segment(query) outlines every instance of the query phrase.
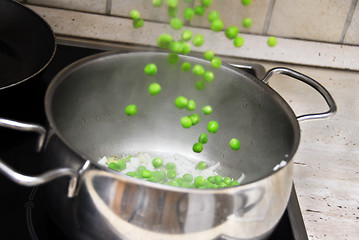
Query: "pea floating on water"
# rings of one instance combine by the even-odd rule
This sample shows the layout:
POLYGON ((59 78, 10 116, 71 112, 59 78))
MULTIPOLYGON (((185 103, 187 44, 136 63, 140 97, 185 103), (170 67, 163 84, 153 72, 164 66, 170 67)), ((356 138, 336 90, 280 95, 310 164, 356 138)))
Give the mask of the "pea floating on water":
POLYGON ((188 21, 192 20, 195 14, 194 10, 191 8, 186 8, 184 11, 184 19, 188 20, 188 21))
POLYGON ((237 26, 230 26, 225 32, 226 37, 229 39, 233 39, 238 35, 239 31, 239 30, 237 26))
POLYGON ((203 151, 203 144, 198 142, 194 144, 193 147, 193 151, 197 153, 199 153, 203 151))
POLYGON ((176 167, 175 163, 172 162, 168 162, 165 166, 165 168, 167 171, 171 170, 175 170, 176 168, 176 167))
POLYGON ((200 161, 197 165, 197 168, 200 170, 204 170, 206 167, 206 163, 204 161, 200 161))
POLYGON ((182 28, 183 24, 181 19, 177 18, 172 18, 170 22, 170 24, 173 29, 178 30, 182 28))
POLYGON ((175 179, 177 175, 176 171, 172 170, 168 170, 170 171, 167 171, 167 177, 170 179, 175 179))
POLYGON ((188 174, 184 174, 182 178, 183 181, 189 183, 191 183, 193 180, 193 176, 191 174, 187 173, 188 174))
POLYGON ((202 133, 199 137, 198 142, 204 144, 206 144, 208 141, 208 137, 206 133, 202 133))
POLYGON ((149 170, 146 169, 141 172, 143 178, 150 178, 148 177, 152 176, 152 172, 149 170))
POLYGON ((208 17, 208 19, 211 23, 214 19, 215 20, 220 18, 220 14, 217 12, 219 11, 213 10, 209 12, 208 17))
POLYGON ((234 138, 232 138, 229 143, 231 148, 234 150, 238 150, 240 147, 240 141, 238 139, 234 138))
POLYGON ((150 76, 156 75, 158 70, 157 71, 157 67, 156 64, 150 63, 146 65, 144 69, 144 72, 148 75, 152 75, 150 76))
POLYGON ((173 40, 172 36, 169 34, 162 34, 158 37, 157 42, 157 46, 161 48, 169 48, 170 45, 173 40))
POLYGON ((185 116, 181 118, 181 125, 185 128, 190 128, 192 126, 192 122, 190 118, 186 116, 185 116))
POLYGON ((187 98, 183 96, 180 96, 176 98, 175 102, 175 106, 179 108, 180 109, 186 108, 188 104, 188 100, 187 98))
POLYGON ((214 121, 210 121, 207 126, 207 128, 208 132, 212 133, 216 133, 217 132, 219 127, 218 122, 214 121))
POLYGON ((189 71, 189 69, 190 71, 192 67, 190 63, 188 62, 184 62, 181 67, 181 70, 185 72, 189 71))
POLYGON ((157 83, 151 83, 149 86, 148 90, 150 94, 151 95, 153 96, 159 94, 161 91, 161 86, 157 83))
POLYGON ((218 184, 222 182, 223 180, 222 176, 220 175, 216 175, 215 177, 214 175, 215 181, 215 183, 218 184))
POLYGON ((163 160, 161 158, 157 157, 152 160, 152 165, 156 168, 158 168, 162 166, 163 164, 163 160))
POLYGON ((244 38, 240 36, 239 36, 235 38, 233 42, 234 46, 239 47, 241 47, 244 43, 244 38))
POLYGON ((276 46, 277 42, 277 39, 274 37, 272 36, 268 38, 267 42, 268 46, 272 47, 276 46))
POLYGON ((227 177, 226 176, 223 180, 223 182, 227 185, 228 185, 232 182, 231 178, 227 177))
POLYGON ((158 7, 162 6, 163 2, 163 0, 153 0, 152 2, 153 6, 158 7))
POLYGON ((202 186, 205 182, 205 178, 202 176, 197 176, 194 181, 195 186, 197 187, 202 186))
POLYGON ((199 34, 195 36, 194 37, 192 41, 193 45, 198 47, 203 45, 204 43, 204 39, 203 35, 199 34))
POLYGON ((192 31, 188 30, 184 30, 181 35, 182 40, 187 41, 189 41, 192 37, 192 31))
POLYGON ((214 73, 211 71, 206 71, 203 76, 205 81, 208 82, 212 82, 214 79, 214 73))
POLYGON ((213 51, 212 50, 208 50, 204 52, 204 59, 210 61, 215 57, 215 55, 213 51))
POLYGON ((252 23, 252 19, 250 18, 245 18, 242 20, 242 24, 244 28, 248 28, 251 27, 252 23))
POLYGON ((125 111, 128 116, 132 116, 136 114, 137 112, 137 106, 135 104, 132 104, 128 105, 125 109, 125 111))
POLYGON ((216 69, 221 67, 222 62, 220 58, 216 57, 215 57, 211 60, 211 64, 213 68, 217 68, 216 69))

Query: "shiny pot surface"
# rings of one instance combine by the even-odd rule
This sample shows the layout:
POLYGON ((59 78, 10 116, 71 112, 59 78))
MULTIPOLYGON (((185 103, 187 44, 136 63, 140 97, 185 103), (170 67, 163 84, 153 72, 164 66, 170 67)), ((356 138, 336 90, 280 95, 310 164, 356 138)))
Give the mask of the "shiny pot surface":
MULTIPOLYGON (((300 132, 297 120, 326 117, 336 111, 335 103, 328 92, 312 79, 288 69, 275 69, 269 72, 263 81, 227 66, 213 70, 216 79, 201 90, 196 89, 195 82, 202 79, 191 72, 182 72, 180 66, 185 61, 212 69, 207 61, 182 55, 177 64, 168 64, 166 53, 148 53, 106 53, 87 58, 71 65, 56 76, 48 89, 45 101, 46 112, 51 128, 45 148, 48 169, 57 169, 26 184, 42 183, 64 175, 72 176, 70 185, 67 178, 60 178, 48 184, 49 210, 62 228, 75 239, 214 239, 218 238, 239 239, 264 239, 271 232, 284 212, 292 186, 292 158, 299 144, 300 132), (221 189, 187 189, 152 183, 116 173, 96 163, 103 156, 140 153, 141 152, 162 155, 172 159, 179 155, 192 159, 207 161, 208 165, 220 162, 219 174, 238 179, 244 172, 245 178, 241 186, 221 189), (274 73, 284 73, 308 83, 322 94, 331 109, 327 112, 296 117, 285 101, 274 91, 264 83, 274 73), (184 129, 180 123, 181 117, 191 115, 190 111, 176 108, 173 101, 180 95, 196 101, 200 122, 189 129, 184 129), (219 132, 209 135, 209 140, 200 154, 192 152, 192 147, 211 119, 219 123, 219 132), (142 71, 147 63, 155 63, 158 67, 158 74, 150 78, 142 71), (156 96, 151 96, 147 89, 150 82, 158 82, 162 87, 162 92, 156 96), (123 109, 129 104, 137 104, 138 114, 128 117, 123 109), (241 149, 237 152, 230 149, 229 140, 234 137, 241 140, 241 149), (214 110, 210 116, 201 115, 200 108, 210 104, 214 110)), ((1 171, 24 185, 24 179, 18 178, 1 163, 1 171)))

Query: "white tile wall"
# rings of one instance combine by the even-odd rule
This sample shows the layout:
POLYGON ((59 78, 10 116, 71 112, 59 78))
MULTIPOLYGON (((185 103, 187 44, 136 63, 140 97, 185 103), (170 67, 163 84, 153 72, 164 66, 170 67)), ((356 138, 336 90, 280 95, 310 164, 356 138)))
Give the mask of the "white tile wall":
MULTIPOLYGON (((128 17, 131 10, 136 9, 141 13, 141 17, 146 20, 152 20, 164 22, 169 22, 171 18, 168 15, 167 5, 165 0, 163 1, 163 5, 160 7, 154 7, 152 4, 152 0, 112 0, 111 14, 117 16, 128 17)), ((177 16, 183 20, 183 13, 184 9, 190 5, 185 2, 181 0, 178 5, 177 16)))
POLYGON ((27 0, 27 3, 32 4, 36 4, 45 6, 56 7, 66 9, 76 10, 89 12, 100 13, 105 13, 107 0, 27 0))
POLYGON ((359 3, 357 3, 352 19, 348 28, 344 39, 344 43, 348 44, 352 44, 359 45, 359 3))
MULTIPOLYGON (((236 25, 240 30, 240 32, 253 33, 261 34, 262 33, 270 0, 253 0, 249 6, 243 6, 240 0, 213 0, 211 6, 207 10, 204 16, 197 16, 191 21, 191 25, 194 26, 206 27, 209 28, 210 24, 207 18, 208 13, 212 10, 216 10, 220 13, 221 19, 224 23, 225 27, 226 28, 232 25, 236 25), (253 23, 251 27, 247 29, 242 27, 242 20, 247 17, 252 18, 253 23)), ((195 0, 195 6, 200 5, 201 0, 195 0)))
POLYGON ((268 30, 268 34, 273 35, 294 38, 331 42, 339 42, 347 16, 348 11, 351 6, 352 0, 276 0, 273 11, 268 30))

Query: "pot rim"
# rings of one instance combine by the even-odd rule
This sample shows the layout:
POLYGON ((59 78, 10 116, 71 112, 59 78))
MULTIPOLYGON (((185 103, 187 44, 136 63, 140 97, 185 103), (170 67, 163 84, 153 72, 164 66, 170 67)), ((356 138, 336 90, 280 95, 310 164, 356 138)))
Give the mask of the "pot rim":
MULTIPOLYGON (((162 184, 155 184, 131 177, 124 174, 120 174, 99 164, 98 165, 98 160, 92 158, 75 148, 60 131, 57 127, 51 113, 51 99, 53 94, 56 90, 57 86, 61 84, 62 80, 64 79, 78 68, 91 63, 96 60, 101 59, 110 58, 117 55, 148 54, 168 54, 168 51, 142 51, 116 51, 111 51, 99 53, 80 59, 67 66, 58 73, 51 81, 46 92, 45 99, 45 113, 50 127, 68 148, 83 159, 84 163, 87 160, 91 162, 96 168, 101 169, 116 175, 116 177, 123 179, 127 182, 130 182, 142 184, 145 182, 146 186, 168 190, 181 189, 170 186, 166 186, 162 184)), ((278 164, 284 160, 287 164, 272 171, 269 171, 260 178, 256 180, 250 181, 235 187, 228 187, 231 188, 235 188, 251 184, 268 178, 275 174, 283 168, 287 167, 295 154, 298 148, 300 140, 300 127, 295 114, 292 109, 288 104, 276 91, 266 84, 252 75, 229 64, 222 62, 222 66, 238 74, 244 75, 244 77, 250 78, 253 82, 262 88, 278 101, 288 115, 289 118, 294 130, 294 142, 291 152, 286 154, 285 159, 279 159, 278 164)), ((205 61, 194 54, 183 55, 177 54, 180 56, 190 57, 205 61)), ((195 192, 204 190, 209 191, 209 189, 193 189, 195 192)), ((221 189, 214 189, 217 192, 221 189)))

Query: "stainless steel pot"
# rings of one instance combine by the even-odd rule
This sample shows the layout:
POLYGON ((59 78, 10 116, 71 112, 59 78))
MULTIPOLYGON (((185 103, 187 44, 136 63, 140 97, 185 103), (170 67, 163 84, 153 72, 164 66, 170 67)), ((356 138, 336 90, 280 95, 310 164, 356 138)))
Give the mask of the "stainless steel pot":
MULTIPOLYGON (((180 56, 179 62, 175 65, 167 63, 167 53, 105 53, 86 58, 71 65, 58 74, 49 86, 45 101, 46 114, 51 127, 47 134, 45 146, 45 164, 49 170, 41 176, 31 177, 17 173, 1 161, 0 168, 3 173, 20 184, 29 186, 46 183, 49 210, 62 228, 75 239, 214 239, 218 238, 237 239, 264 239, 270 234, 285 210, 292 186, 293 164, 292 158, 299 144, 300 132, 298 121, 327 117, 336 111, 336 105, 328 91, 317 82, 307 76, 286 68, 276 68, 269 71, 261 81, 250 75, 226 65, 214 70, 215 80, 200 91, 195 88, 195 82, 201 78, 180 70, 181 64, 186 61, 194 65, 199 63, 207 69, 211 68, 208 62, 194 57, 180 56), (106 155, 145 152, 168 156, 179 155, 212 163, 221 162, 219 174, 236 178, 244 173, 246 177, 241 186, 219 189, 186 189, 148 182, 113 172, 97 163, 98 159, 106 155), (329 106, 328 112, 296 116, 284 100, 266 84, 271 76, 277 74, 285 74, 309 84, 323 96, 329 106), (180 118, 191 113, 186 110, 179 110, 174 105, 174 100, 179 94, 195 100, 198 108, 210 104, 214 110, 213 115, 201 116, 201 122, 188 130, 181 127, 180 118), (192 151, 192 146, 200 134, 205 131, 209 119, 218 121, 220 128, 216 134, 211 134, 203 152, 199 154, 192 151), (147 86, 154 81, 160 83, 163 90, 158 96, 149 96, 147 86), (146 76, 143 67, 150 62, 157 64, 159 70, 155 77, 146 76), (240 138, 242 145, 240 151, 232 151, 227 143, 232 137, 240 138), (139 110, 136 116, 126 116, 124 109, 129 104, 137 104, 139 110)), ((22 130, 40 132, 39 149, 43 144, 46 130, 37 124, 14 125, 12 121, 2 119, 0 125, 22 130)))

